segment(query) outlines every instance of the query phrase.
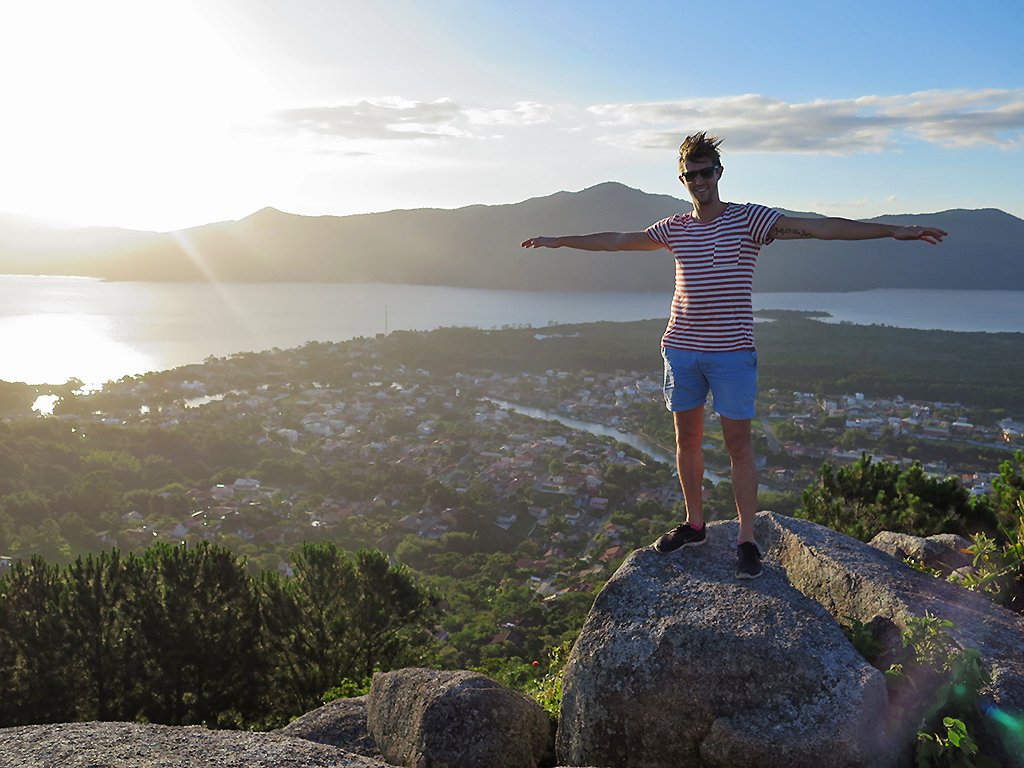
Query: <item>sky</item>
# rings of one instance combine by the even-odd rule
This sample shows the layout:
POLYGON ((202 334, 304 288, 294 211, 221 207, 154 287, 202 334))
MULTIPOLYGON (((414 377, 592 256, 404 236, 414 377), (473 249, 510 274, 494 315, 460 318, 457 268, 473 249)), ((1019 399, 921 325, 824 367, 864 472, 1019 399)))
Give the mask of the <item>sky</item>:
POLYGON ((652 193, 687 196, 677 177, 677 146, 687 134, 705 129, 723 138, 722 198, 852 218, 964 208, 999 208, 1024 219, 1024 4, 1018 0, 806 2, 695 4, 660 0, 517 0, 509 3, 459 0, 0 0, 0 211, 56 223, 165 231, 244 217, 266 206, 305 215, 340 215, 398 209, 511 203, 613 180, 652 193))

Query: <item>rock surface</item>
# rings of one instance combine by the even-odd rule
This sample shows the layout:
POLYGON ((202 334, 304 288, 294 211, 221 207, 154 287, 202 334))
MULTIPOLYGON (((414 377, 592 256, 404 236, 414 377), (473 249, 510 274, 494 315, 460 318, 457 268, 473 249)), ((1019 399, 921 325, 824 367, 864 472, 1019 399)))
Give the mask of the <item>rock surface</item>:
POLYGON ((197 726, 187 727, 96 722, 29 726, 0 729, 0 768, 384 768, 387 764, 343 751, 338 748, 275 734, 232 731, 210 731, 197 726))
POLYGON ((388 762, 410 768, 535 768, 551 749, 551 722, 544 710, 526 696, 510 690, 483 675, 464 671, 453 672, 411 668, 375 675, 369 696, 368 725, 370 733, 388 762))
POLYGON ((993 677, 992 703, 1007 710, 1024 714, 1024 618, 993 603, 983 596, 941 579, 916 571, 900 561, 870 546, 826 528, 807 521, 764 513, 759 514, 759 533, 795 588, 819 603, 835 617, 851 617, 867 623, 878 616, 890 620, 902 631, 909 617, 921 617, 927 612, 954 622, 952 633, 962 648, 976 647, 993 677))
POLYGON ((337 700, 301 716, 277 732, 284 735, 338 747, 357 754, 381 760, 384 760, 369 733, 367 723, 367 696, 337 700))

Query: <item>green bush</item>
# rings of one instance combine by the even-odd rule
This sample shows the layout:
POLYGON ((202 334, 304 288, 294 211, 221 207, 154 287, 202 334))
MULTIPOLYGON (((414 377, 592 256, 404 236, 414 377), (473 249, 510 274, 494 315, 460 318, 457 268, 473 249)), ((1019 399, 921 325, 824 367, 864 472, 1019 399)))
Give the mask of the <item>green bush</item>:
POLYGON ((903 646, 909 654, 904 663, 892 665, 886 673, 886 680, 902 718, 919 717, 922 724, 916 741, 915 768, 993 768, 1000 764, 992 755, 981 754, 976 735, 984 732, 984 720, 980 707, 981 691, 991 683, 978 651, 972 648, 962 649, 951 633, 955 625, 926 611, 925 616, 909 618, 903 637, 903 646), (919 700, 923 690, 931 690, 934 685, 934 692, 926 702, 919 700))
POLYGON ((882 529, 924 536, 942 533, 957 533, 967 535, 980 529, 994 529, 995 519, 991 510, 984 502, 972 501, 969 493, 956 478, 938 479, 928 476, 917 461, 905 471, 895 464, 875 461, 866 452, 854 464, 836 469, 827 462, 820 467, 818 482, 805 489, 797 515, 867 542, 882 529))
POLYGON ((562 698, 562 684, 564 671, 572 646, 572 641, 567 641, 549 651, 548 658, 548 665, 542 676, 534 680, 528 687, 528 692, 554 719, 559 716, 562 698))
POLYGON ((368 693, 370 689, 372 678, 365 678, 361 681, 356 681, 349 678, 344 678, 338 685, 331 688, 324 692, 322 699, 324 705, 336 700, 354 698, 362 696, 368 693))
POLYGON ((997 603, 1018 611, 1024 610, 1024 493, 1017 500, 1017 518, 1011 526, 1001 526, 1001 533, 1004 540, 1002 544, 981 532, 972 536, 972 544, 966 551, 973 556, 972 570, 951 574, 949 580, 966 588, 984 594, 997 603))

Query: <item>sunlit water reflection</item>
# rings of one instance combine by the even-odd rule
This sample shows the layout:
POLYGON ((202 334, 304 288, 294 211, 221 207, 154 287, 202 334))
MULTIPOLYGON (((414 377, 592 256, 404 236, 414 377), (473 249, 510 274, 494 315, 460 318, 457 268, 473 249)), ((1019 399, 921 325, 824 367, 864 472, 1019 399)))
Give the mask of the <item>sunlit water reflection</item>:
POLYGON ((154 360, 130 345, 115 339, 110 318, 78 313, 34 314, 0 318, 0 380, 30 382, 63 382, 74 376, 86 382, 100 382, 120 378, 127 372, 150 370, 156 364, 154 360))

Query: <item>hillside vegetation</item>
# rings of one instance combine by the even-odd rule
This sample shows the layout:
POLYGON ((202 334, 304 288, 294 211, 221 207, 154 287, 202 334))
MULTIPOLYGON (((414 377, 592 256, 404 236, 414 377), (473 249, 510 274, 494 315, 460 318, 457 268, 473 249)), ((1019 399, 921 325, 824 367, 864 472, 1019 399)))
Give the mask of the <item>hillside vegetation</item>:
MULTIPOLYGON (((0 724, 105 718, 247 727, 276 725, 332 696, 356 694, 374 671, 413 663, 481 670, 524 690, 547 691, 597 592, 626 554, 679 520, 670 470, 609 439, 505 411, 486 399, 498 395, 538 401, 616 402, 614 414, 653 433, 670 425, 657 391, 637 383, 657 375, 660 321, 487 331, 453 328, 242 355, 109 383, 100 393, 78 394, 66 386, 53 418, 30 413, 34 388, 10 383, 1 389, 6 417, 0 428, 0 610, 0 724), (211 401, 199 408, 184 407, 199 382, 211 401)), ((851 387, 886 396, 959 399, 978 422, 1022 414, 1024 369, 1020 334, 959 334, 822 324, 798 313, 773 313, 774 322, 759 327, 763 387, 837 396, 851 387)), ((763 496, 761 505, 814 520, 866 540, 885 527, 908 533, 980 533, 988 568, 976 585, 1019 611, 1024 452, 966 444, 957 456, 996 476, 989 495, 971 497, 960 478, 930 477, 918 463, 891 464, 864 456, 844 467, 826 463, 797 490, 763 496)), ((732 493, 726 480, 709 490, 708 512, 728 516, 732 493)), ((828 443, 846 438, 827 420, 803 440, 828 443)), ((787 472, 802 470, 795 458, 758 443, 787 472)), ((920 452, 951 449, 921 442, 920 452)))

